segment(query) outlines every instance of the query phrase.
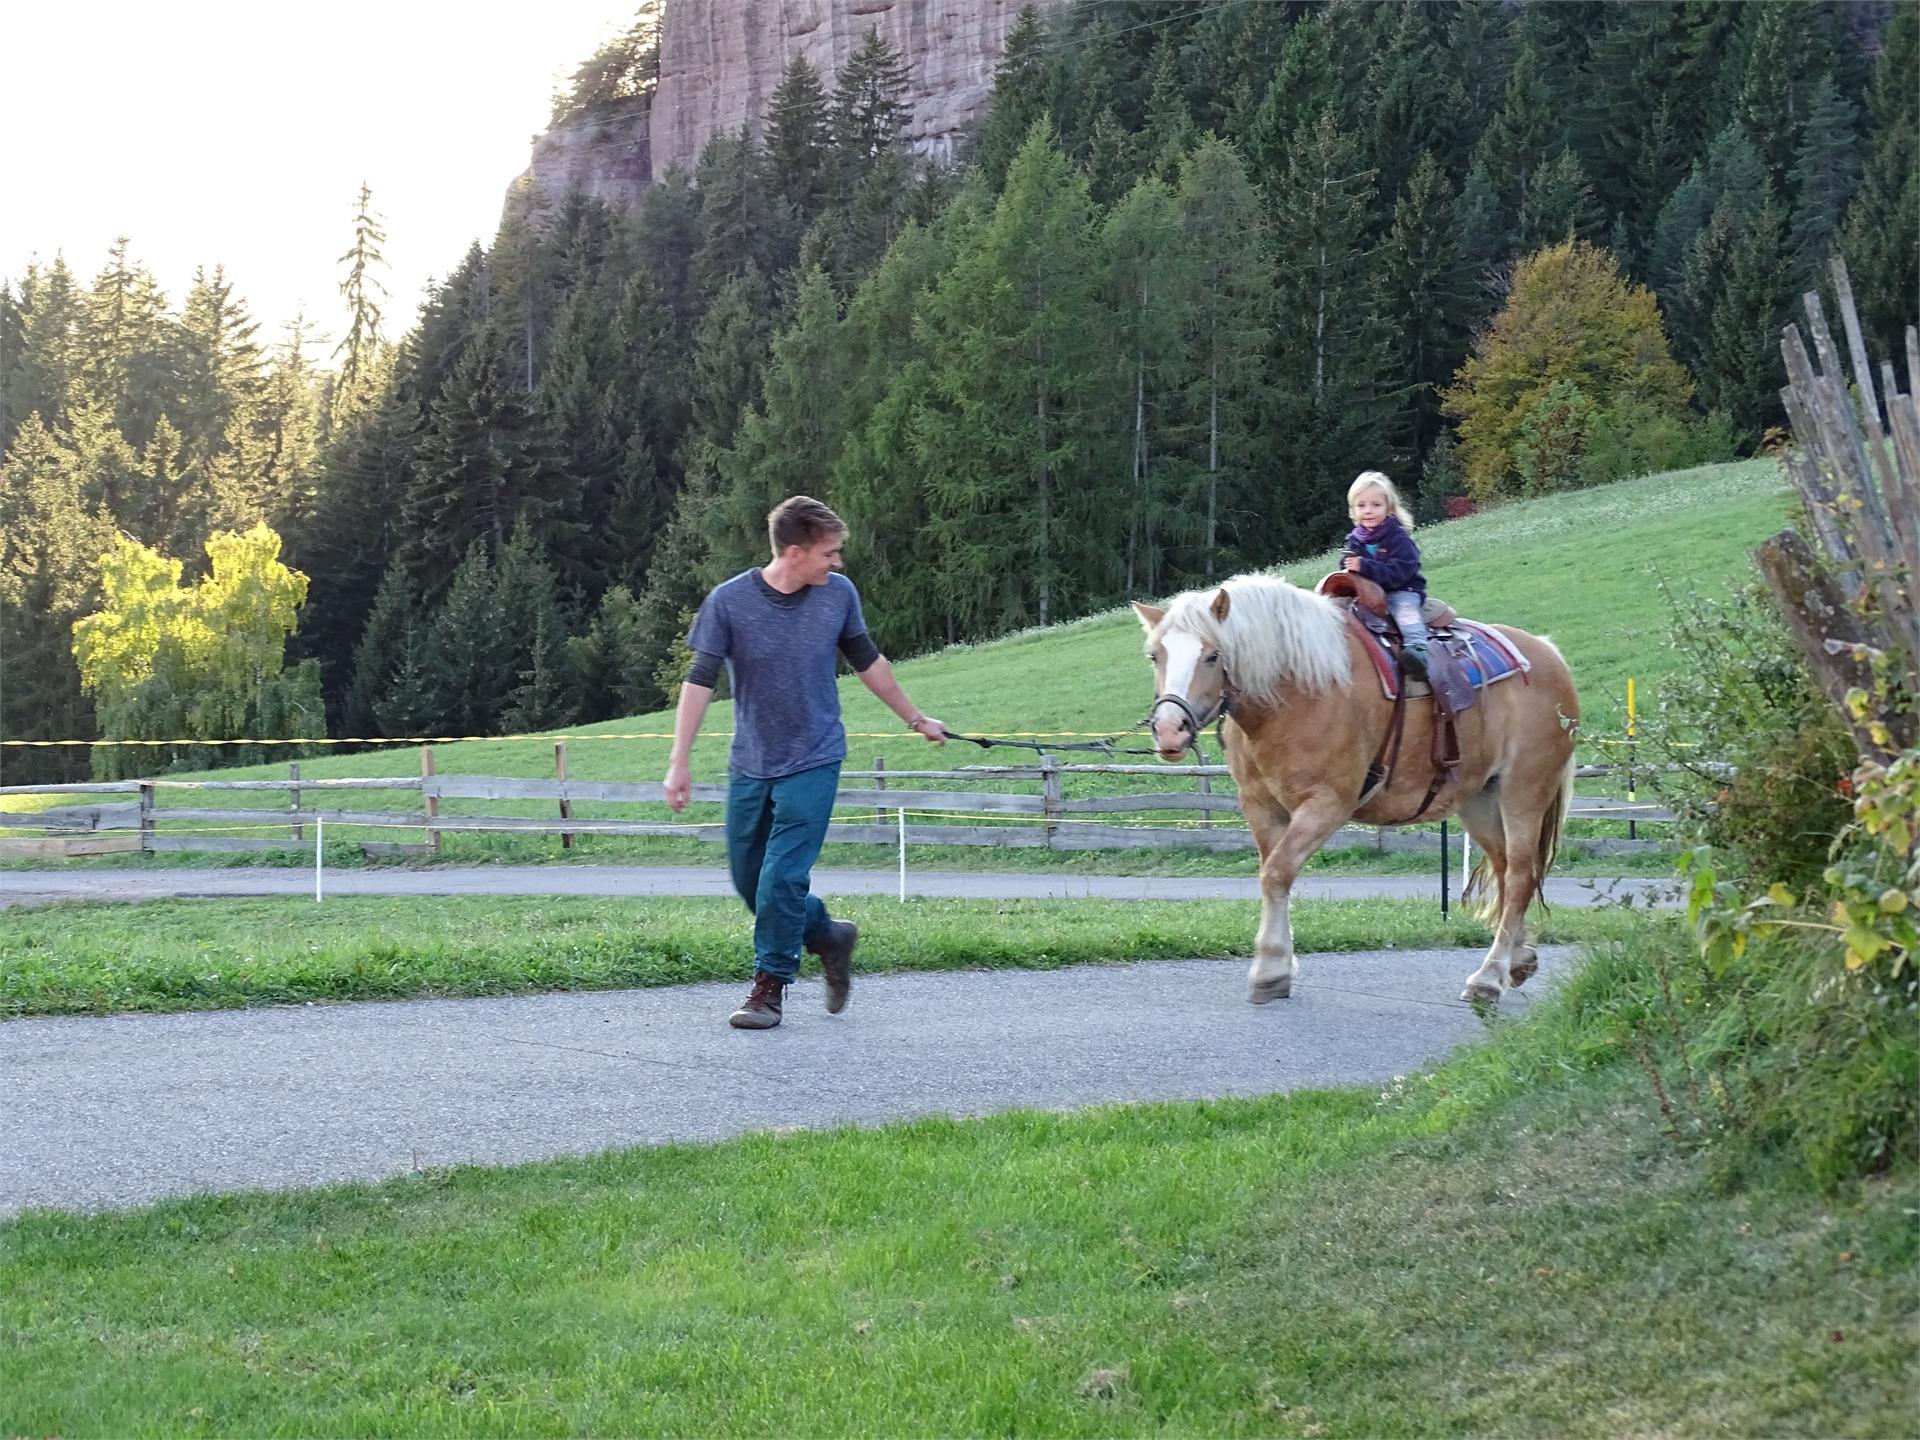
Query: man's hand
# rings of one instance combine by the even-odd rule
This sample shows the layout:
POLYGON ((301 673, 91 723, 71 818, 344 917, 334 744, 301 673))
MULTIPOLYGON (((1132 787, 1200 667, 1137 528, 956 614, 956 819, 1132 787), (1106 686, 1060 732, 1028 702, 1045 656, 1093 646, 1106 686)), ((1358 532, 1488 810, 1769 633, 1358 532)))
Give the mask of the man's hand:
POLYGON ((911 728, 928 740, 943 746, 947 743, 948 733, 943 723, 936 719, 922 715, 914 721, 911 728))
POLYGON ((1362 562, 1359 556, 1350 555, 1343 558, 1342 570, 1349 572, 1359 572, 1362 562))
POLYGON ((671 760, 664 778, 664 786, 666 802, 671 812, 678 814, 684 811, 689 801, 691 785, 688 761, 680 759, 671 760))

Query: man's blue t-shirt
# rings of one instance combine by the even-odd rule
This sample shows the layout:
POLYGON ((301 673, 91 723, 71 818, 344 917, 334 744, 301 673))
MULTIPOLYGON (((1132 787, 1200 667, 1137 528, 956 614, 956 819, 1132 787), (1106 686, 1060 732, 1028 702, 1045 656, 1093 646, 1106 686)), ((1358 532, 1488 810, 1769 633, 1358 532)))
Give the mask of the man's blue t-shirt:
POLYGON ((833 572, 824 586, 807 586, 790 596, 774 590, 756 568, 716 586, 703 603, 688 639, 694 652, 721 657, 728 665, 735 708, 735 732, 728 766, 733 774, 756 779, 777 779, 845 759, 847 748, 836 682, 836 660, 842 648, 873 654, 855 585, 843 575, 833 572))

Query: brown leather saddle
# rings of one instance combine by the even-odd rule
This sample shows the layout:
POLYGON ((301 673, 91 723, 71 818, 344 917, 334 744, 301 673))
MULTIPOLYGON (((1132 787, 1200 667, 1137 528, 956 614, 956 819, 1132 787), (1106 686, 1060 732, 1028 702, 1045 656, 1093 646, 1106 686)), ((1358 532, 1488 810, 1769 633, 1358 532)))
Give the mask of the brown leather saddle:
MULTIPOLYGON (((1429 628, 1428 676, 1423 689, 1401 668, 1395 689, 1392 721, 1363 783, 1360 804, 1391 782, 1397 765, 1407 700, 1429 693, 1434 703, 1431 755, 1433 779, 1419 808, 1401 824, 1416 822, 1426 811, 1443 783, 1456 780, 1461 754, 1457 715, 1477 703, 1477 693, 1456 652, 1466 643, 1454 635, 1458 615, 1450 604, 1428 597, 1422 615, 1429 628)), ((1345 604, 1351 623, 1387 644, 1398 668, 1401 642, 1382 587, 1364 576, 1343 570, 1327 575, 1317 584, 1317 593, 1345 604)))

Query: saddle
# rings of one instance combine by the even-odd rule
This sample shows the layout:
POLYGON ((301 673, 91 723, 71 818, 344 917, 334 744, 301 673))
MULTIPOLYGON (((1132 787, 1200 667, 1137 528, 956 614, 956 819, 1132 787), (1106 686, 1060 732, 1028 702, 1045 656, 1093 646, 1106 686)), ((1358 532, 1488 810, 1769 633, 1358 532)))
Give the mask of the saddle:
POLYGON ((1395 674, 1388 694, 1394 702, 1394 717, 1388 736, 1368 773, 1362 792, 1362 804, 1390 780, 1396 767, 1407 699, 1430 695, 1434 705, 1431 753, 1434 779, 1419 809, 1405 824, 1417 819, 1427 810, 1442 783, 1456 781, 1461 755, 1457 716, 1477 703, 1477 690, 1462 661, 1469 656, 1469 641, 1458 632, 1459 618, 1452 606, 1428 596, 1421 614, 1429 629, 1428 675, 1424 685, 1408 676, 1400 662, 1401 641, 1381 585, 1363 576, 1343 570, 1325 576, 1316 588, 1319 594, 1345 604, 1350 623, 1391 652, 1395 674))

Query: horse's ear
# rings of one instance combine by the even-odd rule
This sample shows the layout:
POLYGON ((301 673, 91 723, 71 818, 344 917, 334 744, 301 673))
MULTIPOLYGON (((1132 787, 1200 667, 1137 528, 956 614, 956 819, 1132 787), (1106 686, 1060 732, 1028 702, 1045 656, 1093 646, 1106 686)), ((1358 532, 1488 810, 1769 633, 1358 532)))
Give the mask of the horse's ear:
POLYGON ((1136 601, 1132 606, 1149 633, 1159 625, 1164 618, 1166 612, 1162 609, 1136 601))
POLYGON ((1230 608, 1230 598, 1227 590, 1223 587, 1217 591, 1210 607, 1212 614, 1216 621, 1223 621, 1227 618, 1230 608))

